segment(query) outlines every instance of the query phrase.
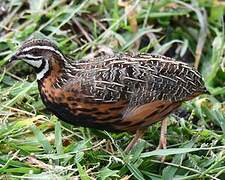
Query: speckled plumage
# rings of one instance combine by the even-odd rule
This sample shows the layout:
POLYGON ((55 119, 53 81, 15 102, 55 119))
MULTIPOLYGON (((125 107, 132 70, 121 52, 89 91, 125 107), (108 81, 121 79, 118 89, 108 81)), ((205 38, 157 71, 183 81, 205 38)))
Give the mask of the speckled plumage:
MULTIPOLYGON (((92 59, 80 60, 71 63, 68 57, 64 56, 57 47, 47 40, 33 40, 25 43, 15 56, 26 56, 34 59, 42 56, 42 62, 49 62, 49 69, 42 78, 38 80, 39 88, 43 101, 49 110, 56 114, 60 119, 76 125, 96 128, 111 131, 128 131, 132 132, 144 128, 157 121, 162 120, 175 109, 180 106, 183 101, 189 100, 200 94, 207 92, 200 74, 193 68, 184 63, 175 61, 175 60, 164 56, 147 54, 117 54, 100 56, 92 59), (32 46, 36 48, 28 48, 32 46)), ((38 73, 41 67, 35 68, 38 73)))

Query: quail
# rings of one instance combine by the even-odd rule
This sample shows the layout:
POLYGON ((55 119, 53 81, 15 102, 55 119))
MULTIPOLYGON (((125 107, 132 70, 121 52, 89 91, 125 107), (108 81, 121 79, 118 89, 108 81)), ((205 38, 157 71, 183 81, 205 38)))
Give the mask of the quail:
POLYGON ((34 68, 37 76, 37 80, 41 98, 47 109, 57 116, 61 120, 74 125, 92 128, 114 132, 122 132, 124 131, 137 134, 127 147, 128 152, 132 147, 143 134, 145 129, 150 125, 155 122, 164 120, 169 114, 180 106, 182 102, 187 101, 201 94, 208 92, 204 84, 204 82, 199 72, 192 67, 185 63, 177 61, 171 58, 160 55, 156 55, 145 53, 136 54, 128 53, 116 53, 112 55, 102 55, 89 59, 82 59, 74 61, 69 57, 63 54, 61 50, 53 43, 46 39, 31 39, 24 43, 11 58, 12 61, 19 60, 23 60, 34 68))

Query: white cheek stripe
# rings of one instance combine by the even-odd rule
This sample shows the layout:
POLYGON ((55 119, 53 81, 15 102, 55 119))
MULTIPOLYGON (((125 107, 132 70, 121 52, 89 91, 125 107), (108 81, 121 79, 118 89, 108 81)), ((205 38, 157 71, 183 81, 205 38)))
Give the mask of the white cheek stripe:
POLYGON ((47 60, 45 60, 45 65, 43 69, 38 73, 37 74, 37 79, 40 80, 41 80, 48 71, 49 69, 49 64, 47 60))
POLYGON ((42 62, 42 60, 29 60, 25 59, 24 61, 32 66, 35 66, 33 67, 39 68, 41 66, 42 62))

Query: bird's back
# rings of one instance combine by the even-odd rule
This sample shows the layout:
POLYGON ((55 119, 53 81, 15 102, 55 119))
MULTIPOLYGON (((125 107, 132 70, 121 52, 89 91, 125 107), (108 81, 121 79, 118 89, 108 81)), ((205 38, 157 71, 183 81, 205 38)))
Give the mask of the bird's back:
POLYGON ((200 93, 207 92, 201 76, 196 70, 185 63, 175 61, 174 59, 163 56, 147 54, 138 54, 134 55, 130 54, 118 54, 114 56, 103 56, 90 60, 76 62, 76 67, 80 69, 80 73, 75 72, 81 79, 81 85, 85 93, 93 97, 91 100, 102 102, 113 102, 122 99, 126 100, 137 105, 157 100, 163 100, 172 102, 186 100, 200 93))

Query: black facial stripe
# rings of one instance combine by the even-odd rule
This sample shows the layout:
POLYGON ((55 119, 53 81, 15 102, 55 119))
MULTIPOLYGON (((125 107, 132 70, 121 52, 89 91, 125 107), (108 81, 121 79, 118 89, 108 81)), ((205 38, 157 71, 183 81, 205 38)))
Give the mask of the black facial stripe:
POLYGON ((31 60, 40 60, 43 58, 41 56, 35 55, 31 52, 24 52, 22 51, 18 53, 17 52, 16 56, 26 59, 31 60))
POLYGON ((42 63, 40 67, 39 68, 35 68, 36 73, 38 73, 42 71, 45 67, 46 63, 46 60, 42 59, 42 63))
POLYGON ((32 60, 35 61, 42 60, 42 58, 38 58, 26 57, 25 55, 24 59, 32 60))

